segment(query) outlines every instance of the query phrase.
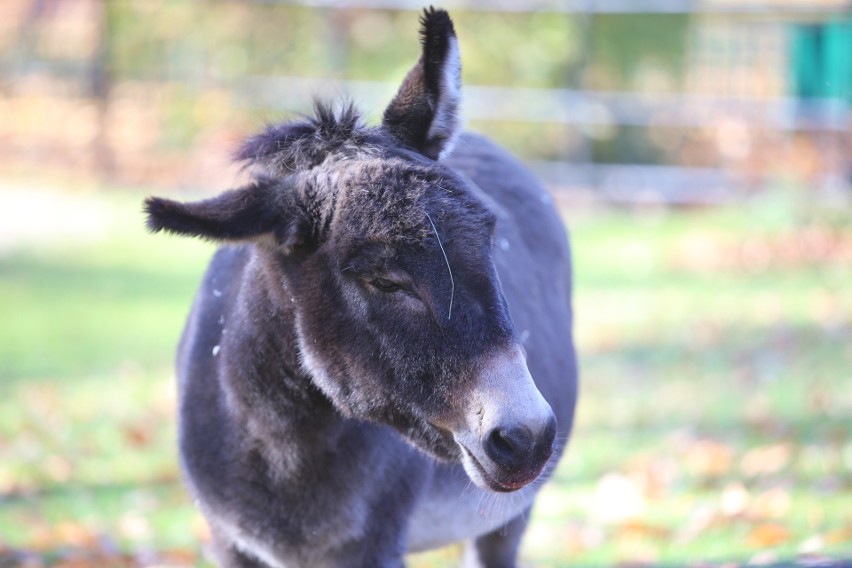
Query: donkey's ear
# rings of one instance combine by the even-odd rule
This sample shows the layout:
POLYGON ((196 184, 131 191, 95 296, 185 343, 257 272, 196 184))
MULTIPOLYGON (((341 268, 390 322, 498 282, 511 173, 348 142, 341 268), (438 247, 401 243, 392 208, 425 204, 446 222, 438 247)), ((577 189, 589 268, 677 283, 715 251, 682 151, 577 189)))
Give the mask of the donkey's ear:
POLYGON ((409 72, 399 90, 384 113, 383 124, 399 142, 433 159, 438 159, 448 154, 462 128, 459 113, 461 82, 461 67, 458 44, 452 21, 447 12, 429 7, 421 18, 421 35, 422 53, 418 62, 409 72))
POLYGON ((196 237, 214 241, 256 241, 271 242, 288 252, 305 244, 310 234, 309 223, 301 214, 302 207, 286 207, 284 196, 289 192, 277 186, 276 182, 263 180, 241 188, 227 191, 215 197, 195 202, 183 203, 155 197, 146 198, 144 209, 147 216, 147 228, 153 232, 165 231, 174 234, 196 237))

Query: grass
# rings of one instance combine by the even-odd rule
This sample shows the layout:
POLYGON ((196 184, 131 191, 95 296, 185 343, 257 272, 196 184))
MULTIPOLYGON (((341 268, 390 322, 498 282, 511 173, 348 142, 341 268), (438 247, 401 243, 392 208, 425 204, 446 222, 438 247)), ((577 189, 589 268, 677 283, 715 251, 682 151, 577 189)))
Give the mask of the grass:
MULTIPOLYGON (((831 228, 834 245, 795 245, 821 224, 801 222, 799 210, 784 202, 760 202, 734 209, 674 214, 569 212, 576 263, 577 340, 582 360, 582 397, 570 451, 538 502, 522 555, 527 565, 545 567, 639 563, 685 564, 796 560, 804 553, 852 558, 852 388, 852 295, 848 290, 850 258, 843 251, 852 238, 849 228, 831 228)), ((19 239, 0 251, 0 495, 0 561, 3 546, 35 553, 42 563, 61 565, 69 550, 114 551, 111 565, 134 565, 165 557, 177 566, 203 563, 206 528, 181 487, 175 452, 173 351, 211 245, 143 233, 139 196, 80 194, 64 214, 73 217, 76 207, 90 207, 94 238, 76 239, 52 227, 37 239, 19 239)), ((457 549, 412 557, 412 566, 452 566, 457 562, 457 549)))

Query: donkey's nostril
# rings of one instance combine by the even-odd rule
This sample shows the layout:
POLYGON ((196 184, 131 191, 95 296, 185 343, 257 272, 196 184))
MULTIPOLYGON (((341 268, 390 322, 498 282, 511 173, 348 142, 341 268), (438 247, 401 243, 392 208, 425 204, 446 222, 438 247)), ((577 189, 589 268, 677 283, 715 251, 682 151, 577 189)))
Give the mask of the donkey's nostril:
POLYGON ((491 433, 489 442, 496 453, 502 455, 511 455, 514 451, 514 445, 498 430, 496 430, 491 433))
POLYGON ((516 428, 498 428, 491 431, 486 438, 485 449, 486 454, 496 463, 501 466, 514 469, 523 464, 532 446, 532 436, 529 430, 523 426, 516 428))
POLYGON ((493 463, 511 475, 526 473, 539 470, 552 454, 556 428, 555 417, 551 414, 538 432, 533 432, 526 424, 513 427, 498 427, 490 431, 484 439, 483 448, 486 455, 493 463))

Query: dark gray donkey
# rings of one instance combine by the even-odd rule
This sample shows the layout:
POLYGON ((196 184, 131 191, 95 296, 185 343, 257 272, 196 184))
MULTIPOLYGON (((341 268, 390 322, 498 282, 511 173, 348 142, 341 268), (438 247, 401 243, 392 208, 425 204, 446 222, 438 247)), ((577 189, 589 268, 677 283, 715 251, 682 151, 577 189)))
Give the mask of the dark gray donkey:
POLYGON ((251 184, 199 202, 183 203, 151 197, 146 203, 149 229, 228 243, 213 258, 183 333, 178 358, 181 463, 196 500, 209 522, 221 565, 245 567, 401 567, 404 554, 469 539, 465 560, 469 566, 513 566, 534 497, 561 454, 571 430, 576 394, 576 366, 571 327, 571 260, 565 232, 545 190, 518 161, 482 137, 459 133, 460 60, 453 24, 445 11, 428 9, 422 19, 422 54, 385 112, 381 127, 364 126, 352 106, 332 107, 318 104, 313 118, 275 125, 244 143, 237 156, 257 174, 251 184))

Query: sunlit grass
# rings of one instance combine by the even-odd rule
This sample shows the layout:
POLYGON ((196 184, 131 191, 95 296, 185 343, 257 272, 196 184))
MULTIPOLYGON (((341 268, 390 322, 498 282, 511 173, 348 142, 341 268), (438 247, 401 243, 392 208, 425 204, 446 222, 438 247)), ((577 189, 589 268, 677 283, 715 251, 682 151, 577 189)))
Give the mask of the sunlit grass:
MULTIPOLYGON (((852 415, 852 295, 848 291, 848 265, 835 258, 793 259, 760 255, 761 240, 797 232, 799 225, 789 212, 773 215, 755 207, 683 214, 570 213, 576 266, 577 339, 581 354, 583 387, 575 434, 566 458, 539 500, 522 555, 530 566, 610 565, 623 562, 685 563, 789 559, 803 552, 852 557, 852 437, 849 420, 852 415)), ((104 542, 131 552, 177 550, 190 554, 189 565, 200 561, 206 531, 180 482, 175 445, 174 396, 171 362, 184 319, 212 246, 143 232, 139 196, 86 196, 102 210, 100 238, 23 240, 0 255, 0 544, 25 549, 53 550, 104 542)), ((454 566, 457 550, 413 557, 412 566, 454 566)))

